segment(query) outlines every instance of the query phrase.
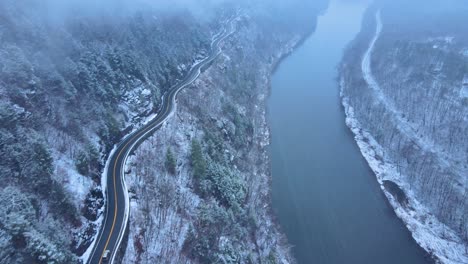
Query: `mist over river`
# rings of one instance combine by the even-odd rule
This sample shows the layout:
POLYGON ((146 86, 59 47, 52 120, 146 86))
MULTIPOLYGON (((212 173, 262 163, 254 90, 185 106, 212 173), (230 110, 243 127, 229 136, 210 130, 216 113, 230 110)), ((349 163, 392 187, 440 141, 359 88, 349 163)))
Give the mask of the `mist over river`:
POLYGON ((425 253, 415 242, 401 220, 397 218, 381 190, 373 173, 362 156, 352 134, 345 124, 345 115, 340 102, 338 85, 336 80, 338 63, 346 46, 360 30, 362 16, 369 3, 365 1, 335 0, 318 20, 316 31, 296 50, 280 64, 272 79, 272 90, 269 102, 269 121, 271 126, 272 142, 271 148, 273 183, 273 206, 283 229, 293 247, 293 252, 299 263, 357 263, 361 264, 368 263, 408 264, 429 263, 425 253))

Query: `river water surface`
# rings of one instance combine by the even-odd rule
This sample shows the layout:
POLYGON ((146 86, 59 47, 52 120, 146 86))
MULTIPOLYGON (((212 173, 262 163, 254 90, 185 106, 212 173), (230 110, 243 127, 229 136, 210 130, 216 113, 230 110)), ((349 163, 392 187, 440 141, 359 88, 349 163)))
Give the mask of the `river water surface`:
POLYGON ((349 130, 345 124, 345 116, 340 104, 339 89, 336 81, 337 67, 345 47, 359 31, 362 15, 368 3, 364 1, 350 0, 332 0, 327 11, 319 17, 316 31, 308 40, 280 64, 272 79, 272 91, 269 103, 269 118, 272 135, 272 144, 271 148, 273 183, 273 206, 283 229, 293 247, 293 252, 299 263, 307 264, 320 263, 365 263, 411 264, 428 263, 424 252, 412 239, 410 233, 396 216, 379 187, 375 177, 362 156, 349 130))

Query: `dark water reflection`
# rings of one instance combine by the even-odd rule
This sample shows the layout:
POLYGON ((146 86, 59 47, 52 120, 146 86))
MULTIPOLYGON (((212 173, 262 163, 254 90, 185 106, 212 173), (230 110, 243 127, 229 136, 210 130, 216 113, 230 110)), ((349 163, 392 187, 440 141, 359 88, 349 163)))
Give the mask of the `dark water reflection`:
POLYGON ((273 204, 281 224, 290 241, 294 246, 293 252, 300 263, 390 263, 410 264, 427 263, 423 252, 413 240, 401 221, 397 218, 386 201, 372 172, 361 155, 351 133, 345 125, 345 117, 340 105, 339 92, 335 79, 337 75, 336 69, 345 46, 359 32, 361 17, 368 3, 364 1, 336 0, 331 2, 329 9, 319 18, 316 32, 298 49, 280 65, 273 77, 269 111, 272 136, 273 204))

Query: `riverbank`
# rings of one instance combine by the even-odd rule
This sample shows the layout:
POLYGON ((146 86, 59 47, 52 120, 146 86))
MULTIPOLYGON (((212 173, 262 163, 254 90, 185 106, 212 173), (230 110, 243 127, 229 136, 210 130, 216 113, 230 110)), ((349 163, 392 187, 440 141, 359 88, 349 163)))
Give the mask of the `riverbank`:
POLYGON ((295 263, 289 249, 289 245, 274 219, 271 208, 270 185, 271 181, 268 156, 269 132, 266 120, 266 101, 268 97, 270 73, 277 61, 285 51, 301 32, 277 32, 274 37, 268 28, 259 27, 266 24, 255 16, 255 10, 246 10, 239 23, 235 34, 227 39, 218 58, 202 73, 197 81, 178 95, 177 110, 158 132, 143 143, 129 162, 126 179, 132 194, 129 240, 124 259, 125 263, 152 263, 165 260, 170 263, 209 263, 220 261, 263 263, 273 262, 282 263, 295 263), (194 166, 193 146, 199 144, 202 158, 206 166, 203 175, 197 175, 194 166), (175 172, 168 172, 165 162, 166 155, 161 155, 161 150, 172 154, 176 161, 175 172), (258 50, 260 45, 266 45, 264 49, 258 50), (259 39, 259 34, 266 38, 259 39))
POLYGON ((359 30, 361 16, 367 6, 365 3, 349 3, 341 1, 332 1, 327 11, 318 20, 318 26, 312 35, 277 67, 272 78, 272 88, 268 107, 269 123, 271 127, 271 160, 273 184, 273 206, 282 228, 293 246, 292 250, 299 263, 425 263, 422 250, 414 242, 400 221, 392 212, 373 175, 361 154, 345 123, 345 117, 341 107, 338 88, 336 84, 336 66, 341 58, 343 49, 359 30))
MULTIPOLYGON (((376 70, 375 65, 381 66, 381 62, 371 56, 376 54, 374 49, 382 31, 381 13, 372 8, 368 13, 366 26, 352 45, 341 65, 340 82, 342 102, 346 115, 346 123, 353 133, 363 155, 376 176, 381 188, 398 217, 402 220, 416 242, 438 262, 445 263, 466 263, 468 259, 466 251, 467 247, 457 231, 441 220, 442 215, 436 215, 437 210, 431 202, 445 185, 450 187, 450 182, 440 182, 440 186, 432 185, 432 190, 428 189, 421 183, 430 182, 434 171, 424 172, 433 166, 428 164, 438 164, 443 160, 442 164, 449 164, 457 156, 450 157, 450 153, 444 153, 436 148, 435 143, 427 144, 431 139, 429 135, 414 130, 415 125, 407 113, 402 110, 396 110, 395 104, 406 106, 400 101, 396 101, 388 89, 389 82, 378 82, 372 71, 376 70), (416 158, 424 163, 414 162, 409 166, 400 158, 401 154, 410 162, 416 158), (364 54, 362 61, 357 58, 349 59, 351 51, 354 54, 364 54), (362 86, 361 80, 367 84, 368 89, 356 88, 358 83, 362 86), (421 196, 429 191, 433 195, 422 200, 421 196), (419 181, 420 174, 425 177, 419 181), (419 171, 419 175, 415 175, 415 170, 419 171), (378 122, 373 116, 378 116, 378 122), (413 150, 415 145, 419 150, 413 150), (432 162, 423 162, 434 159, 432 162), (383 132, 381 126, 385 127, 383 132)), ((451 216, 452 220, 458 213, 452 209, 451 216)), ((406 77, 401 77, 401 82, 404 83, 406 77)), ((400 73, 393 73, 393 79, 400 73)), ((400 83, 390 87, 399 87, 400 83)), ((457 191, 451 191, 455 197, 457 191)), ((378 72, 377 77, 384 74, 378 72)), ((435 140, 439 145, 441 140, 435 140)), ((445 199, 450 196, 445 194, 445 199)), ((394 67, 398 68, 394 61, 394 67)), ((403 75, 407 75, 408 69, 403 75)), ((399 94, 398 99, 403 96, 399 94)))

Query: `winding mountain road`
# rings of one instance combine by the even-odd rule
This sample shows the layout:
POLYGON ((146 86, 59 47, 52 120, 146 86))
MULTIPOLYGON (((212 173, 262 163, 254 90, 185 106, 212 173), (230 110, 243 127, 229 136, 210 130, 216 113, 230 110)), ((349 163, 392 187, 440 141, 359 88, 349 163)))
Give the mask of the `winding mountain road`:
POLYGON ((122 240, 127 226, 129 213, 129 199, 128 192, 125 182, 124 167, 128 156, 137 145, 145 139, 148 135, 161 127, 164 122, 174 110, 176 105, 176 97, 179 91, 192 83, 198 78, 201 73, 221 52, 220 43, 235 31, 235 23, 237 16, 226 22, 222 31, 213 38, 211 45, 211 54, 195 64, 184 78, 177 84, 164 94, 161 107, 156 117, 140 128, 127 136, 119 143, 110 156, 107 164, 107 175, 106 204, 105 217, 96 241, 89 257, 87 263, 92 264, 113 263, 122 240), (109 250, 108 259, 103 258, 106 250, 109 250))

